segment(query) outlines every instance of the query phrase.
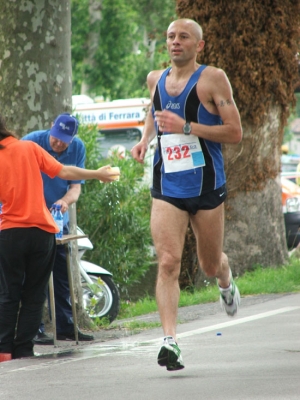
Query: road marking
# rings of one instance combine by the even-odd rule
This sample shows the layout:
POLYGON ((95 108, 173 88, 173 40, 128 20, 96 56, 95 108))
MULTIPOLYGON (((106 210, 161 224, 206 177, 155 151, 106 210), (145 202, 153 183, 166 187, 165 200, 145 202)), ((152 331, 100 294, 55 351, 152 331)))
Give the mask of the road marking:
MULTIPOLYGON (((182 333, 175 335, 179 338, 189 337, 195 335, 217 330, 228 327, 245 323, 265 318, 280 314, 298 309, 300 309, 300 306, 293 306, 291 307, 286 307, 267 312, 262 313, 243 318, 230 320, 230 321, 201 328, 182 333)), ((144 343, 151 343, 156 342, 161 339, 153 339, 145 341, 144 343)))
POLYGON ((182 338, 191 336, 217 330, 228 327, 245 323, 265 318, 276 315, 295 310, 300 308, 299 306, 294 306, 292 307, 286 307, 271 311, 243 318, 232 320, 227 322, 214 325, 198 329, 183 333, 177 335, 178 338, 182 338))

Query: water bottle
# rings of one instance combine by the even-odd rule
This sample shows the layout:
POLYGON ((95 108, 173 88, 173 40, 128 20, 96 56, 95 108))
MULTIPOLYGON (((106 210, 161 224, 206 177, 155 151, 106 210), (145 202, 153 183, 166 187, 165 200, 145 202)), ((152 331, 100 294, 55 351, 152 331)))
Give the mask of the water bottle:
POLYGON ((56 209, 54 214, 54 218, 55 222, 57 225, 59 229, 59 232, 55 234, 56 238, 62 238, 63 236, 63 216, 61 210, 61 205, 56 204, 55 207, 56 209))
POLYGON ((53 204, 51 207, 51 214, 54 220, 55 220, 56 206, 56 204, 53 204))

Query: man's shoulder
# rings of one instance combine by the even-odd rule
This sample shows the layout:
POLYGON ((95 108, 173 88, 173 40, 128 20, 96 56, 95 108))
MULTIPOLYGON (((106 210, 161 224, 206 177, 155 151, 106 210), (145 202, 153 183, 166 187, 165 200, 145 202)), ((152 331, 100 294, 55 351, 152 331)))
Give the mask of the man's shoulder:
POLYGON ((36 131, 33 131, 29 133, 21 138, 23 140, 30 140, 38 143, 40 142, 46 137, 48 130, 40 130, 36 131))
POLYGON ((150 90, 152 92, 156 86, 158 82, 165 70, 153 70, 148 74, 147 79, 147 83, 150 90))
POLYGON ((201 76, 207 78, 212 79, 216 79, 224 77, 226 75, 223 69, 216 67, 208 65, 203 70, 201 76))
POLYGON ((165 70, 153 70, 150 72, 149 73, 147 77, 147 81, 151 83, 152 82, 157 81, 161 76, 165 70))

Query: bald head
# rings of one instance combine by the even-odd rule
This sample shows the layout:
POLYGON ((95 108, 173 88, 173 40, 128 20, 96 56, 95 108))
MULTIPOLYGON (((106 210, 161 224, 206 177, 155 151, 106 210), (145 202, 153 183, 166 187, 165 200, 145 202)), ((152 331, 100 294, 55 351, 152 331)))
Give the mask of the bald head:
POLYGON ((202 40, 203 36, 203 32, 201 27, 198 23, 191 19, 183 18, 184 19, 179 19, 172 22, 169 26, 167 32, 171 31, 174 27, 178 27, 179 26, 183 29, 185 29, 192 33, 194 37, 195 37, 197 41, 202 40))

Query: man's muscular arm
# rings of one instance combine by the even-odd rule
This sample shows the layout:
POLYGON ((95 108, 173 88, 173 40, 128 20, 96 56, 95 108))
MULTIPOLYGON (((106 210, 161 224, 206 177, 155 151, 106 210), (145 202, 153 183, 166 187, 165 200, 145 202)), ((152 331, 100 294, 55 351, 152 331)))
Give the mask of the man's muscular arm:
MULTIPOLYGON (((131 149, 131 153, 134 159, 143 164, 144 160, 145 154, 151 141, 156 137, 156 131, 154 121, 152 114, 152 101, 151 101, 146 118, 142 137, 139 143, 131 149)), ((156 85, 159 78, 162 72, 163 71, 153 71, 148 74, 147 81, 151 99, 153 99, 154 94, 156 85)))
MULTIPOLYGON (((191 134, 214 142, 236 144, 240 142, 242 138, 242 128, 239 114, 232 95, 232 89, 228 79, 223 70, 211 67, 207 67, 204 71, 198 83, 197 88, 198 97, 208 111, 221 117, 224 125, 216 125, 210 126, 193 122, 191 124, 192 129, 191 134)), ((163 131, 173 133, 183 133, 182 129, 185 122, 185 120, 172 112, 164 109, 162 112, 156 112, 154 117, 163 131)))

